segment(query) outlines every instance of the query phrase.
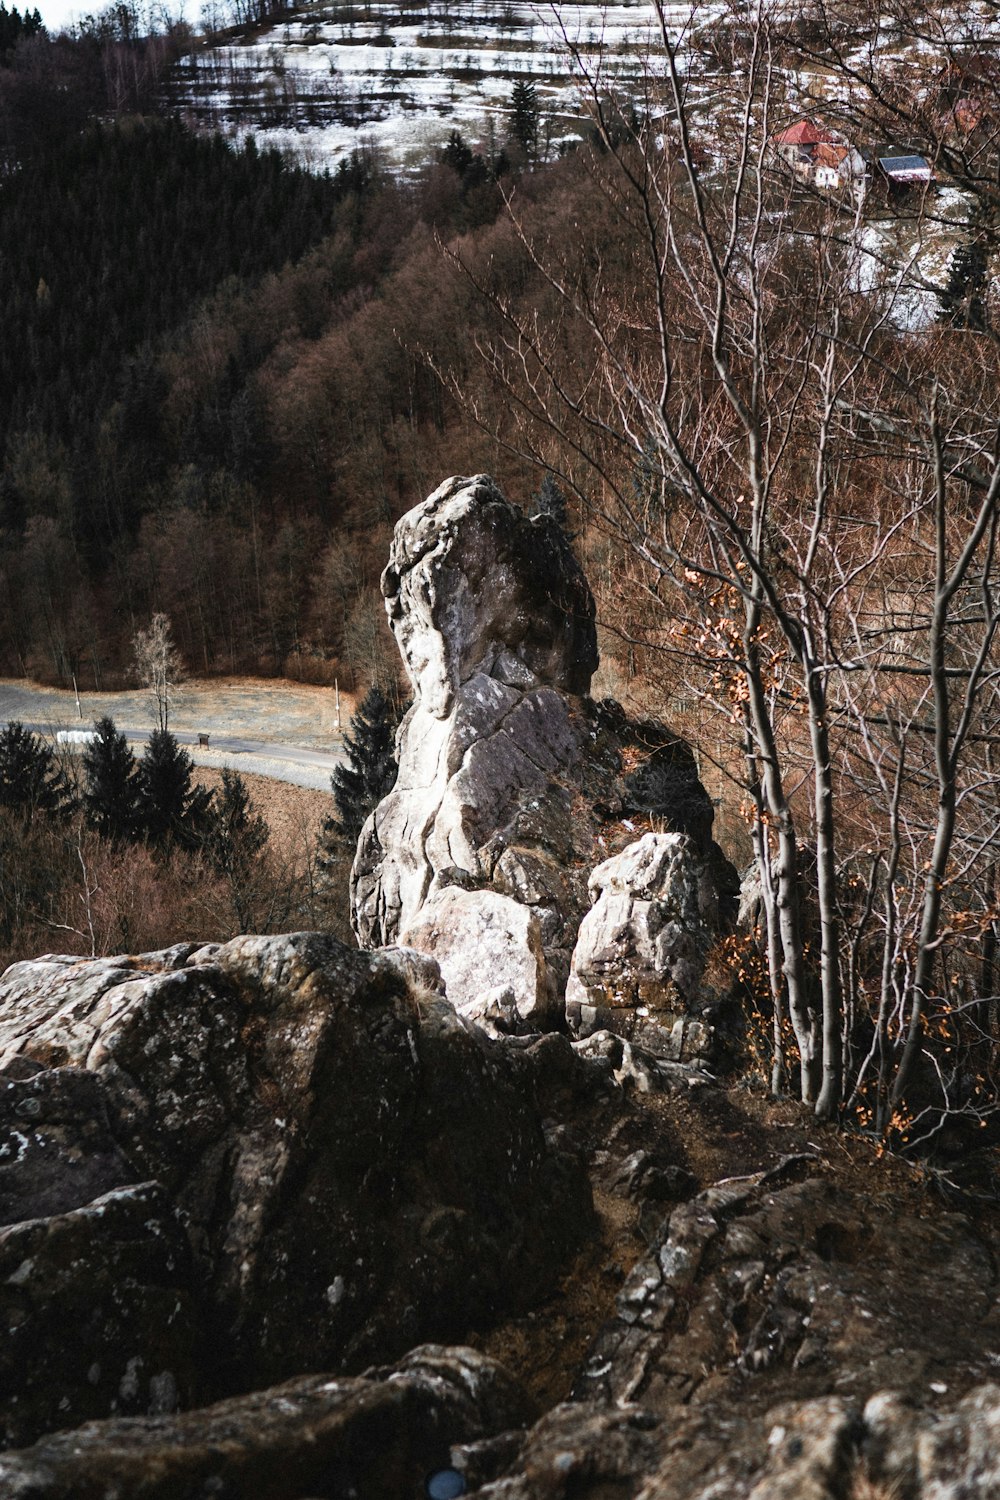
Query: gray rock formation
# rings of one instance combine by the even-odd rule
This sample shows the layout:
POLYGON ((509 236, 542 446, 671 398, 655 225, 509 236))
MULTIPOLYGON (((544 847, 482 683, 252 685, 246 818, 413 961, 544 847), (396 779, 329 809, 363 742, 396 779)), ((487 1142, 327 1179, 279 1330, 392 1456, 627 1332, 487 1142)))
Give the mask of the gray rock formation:
MULTIPOLYGON (((794 1154, 759 1172, 718 1182, 669 1209, 661 1202, 658 1228, 645 1225, 649 1248, 628 1273, 617 1299, 617 1311, 583 1361, 571 1401, 550 1410, 524 1438, 517 1454, 476 1493, 489 1500, 565 1500, 569 1496, 623 1495, 641 1500, 839 1500, 849 1496, 913 1500, 986 1500, 1000 1493, 1000 1388, 990 1381, 1000 1329, 993 1244, 967 1216, 951 1212, 894 1214, 862 1183, 831 1181, 820 1155, 794 1154)), ((689 1189, 639 1152, 620 1162, 606 1151, 606 1183, 662 1201, 689 1189)))
POLYGON ((561 1405, 540 1419, 505 1476, 471 1491, 482 1500, 567 1500, 572 1497, 628 1496, 636 1500, 886 1500, 993 1500, 1000 1490, 1000 1387, 991 1384, 977 1387, 955 1405, 914 1403, 892 1390, 879 1391, 862 1406, 837 1396, 781 1403, 765 1413, 712 1413, 678 1406, 667 1421, 642 1405, 607 1407, 581 1401, 561 1405))
POLYGON ((617 1315, 597 1340, 576 1388, 581 1398, 670 1402, 712 1405, 727 1394, 764 1402, 835 1394, 861 1401, 879 1388, 894 1386, 917 1399, 933 1395, 935 1381, 950 1385, 954 1369, 988 1378, 991 1350, 1000 1333, 990 1246, 964 1216, 942 1212, 933 1219, 886 1217, 859 1192, 830 1185, 809 1155, 795 1155, 762 1172, 711 1186, 665 1216, 648 1255, 636 1264, 617 1298, 617 1315))
POLYGON ((409 944, 438 959, 450 999, 463 1014, 479 1017, 514 1007, 523 1026, 537 1030, 561 1023, 571 953, 587 906, 586 875, 630 832, 621 820, 652 795, 663 815, 709 849, 712 812, 688 747, 660 727, 631 725, 617 706, 601 709, 585 697, 597 662, 593 598, 564 537, 550 517, 527 518, 503 498, 489 478, 450 479, 399 522, 381 587, 415 698, 398 734, 398 782, 368 821, 360 839, 352 877, 352 920, 361 945, 409 944), (628 786, 621 751, 638 743, 659 769, 648 785, 628 786))
POLYGON ((478 675, 523 692, 546 684, 577 696, 587 691, 597 663, 593 597, 569 549, 549 517, 530 519, 507 503, 489 476, 481 475, 471 479, 450 478, 398 523, 382 584, 391 623, 415 693, 428 713, 441 720, 454 713, 462 685, 478 675))
POLYGON ((449 996, 464 1013, 481 1009, 483 974, 489 990, 513 988, 521 1015, 542 1028, 558 1020, 571 940, 568 930, 579 903, 570 878, 544 846, 534 846, 523 869, 512 824, 520 810, 537 812, 550 784, 570 776, 581 755, 580 739, 567 695, 586 693, 597 661, 593 598, 571 553, 551 519, 529 520, 507 502, 487 477, 449 480, 398 523, 382 585, 390 620, 413 688, 414 703, 398 732, 398 780, 361 835, 351 883, 354 926, 364 947, 399 941, 431 953, 439 960, 449 996), (470 977, 468 957, 484 942, 484 965, 470 977), (564 953, 561 976, 548 965, 559 948, 564 953))
POLYGON ((718 896, 709 865, 688 835, 649 833, 595 868, 588 883, 594 905, 581 923, 566 992, 566 1011, 571 1028, 583 1037, 606 1028, 674 1062, 709 1058, 713 1033, 710 1022, 703 1018, 699 987, 709 950, 719 933, 718 896))
POLYGON ((11 1334, 1 1360, 9 1441, 26 1442, 52 1426, 116 1412, 160 1410, 198 1394, 220 1393, 318 1368, 344 1370, 403 1351, 431 1329, 450 1337, 531 1301, 556 1276, 590 1224, 589 1191, 582 1173, 544 1141, 530 1060, 502 1053, 439 998, 436 965, 400 949, 364 955, 322 935, 295 934, 109 961, 51 958, 15 965, 0 980, 0 1102, 6 1101, 0 1184, 8 1225, 0 1231, 0 1298, 11 1334))
POLYGON ((482 1500, 823 1500, 898 1495, 904 1500, 991 1500, 998 1490, 1000 1308, 996 1211, 982 1197, 944 1209, 918 1174, 803 1116, 602 1032, 576 1043, 557 1033, 491 1043, 440 999, 437 966, 413 951, 360 954, 314 934, 103 961, 47 959, 14 967, 0 983, 0 1204, 0 1297, 7 1335, 0 1357, 0 1410, 8 1442, 26 1445, 54 1427, 70 1428, 0 1457, 0 1494, 13 1500, 165 1500, 426 1497, 433 1472, 453 1469, 482 1500), (469 1348, 422 1348, 390 1367, 352 1374, 377 1353, 504 1316, 490 1343, 552 1391, 536 1424, 516 1381, 469 1348), (572 1260, 591 1223, 589 1199, 568 1152, 587 1156, 604 1232, 572 1260), (177 1414, 238 1384, 266 1385, 270 1370, 297 1375, 289 1384, 177 1414))
POLYGON ((198 1388, 201 1310, 193 1276, 190 1251, 180 1218, 161 1185, 151 1182, 113 1190, 78 1208, 11 1225, 0 1231, 0 1309, 5 1335, 0 1347, 0 1447, 30 1442, 42 1432, 113 1412, 132 1414, 170 1411, 194 1398, 198 1388))

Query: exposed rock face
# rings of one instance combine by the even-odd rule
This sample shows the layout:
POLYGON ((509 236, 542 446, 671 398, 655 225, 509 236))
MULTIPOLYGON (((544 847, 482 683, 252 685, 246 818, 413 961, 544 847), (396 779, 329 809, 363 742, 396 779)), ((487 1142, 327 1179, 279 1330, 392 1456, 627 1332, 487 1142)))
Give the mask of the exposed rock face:
POLYGON ((844 1500, 874 1484, 907 1500, 992 1500, 999 1486, 1000 1392, 993 1380, 1000 1341, 996 1214, 945 1211, 901 1162, 861 1165, 865 1150, 797 1112, 715 1084, 693 1066, 661 1060, 606 1032, 573 1043, 558 1033, 490 1043, 439 998, 436 965, 412 951, 359 954, 313 934, 109 961, 43 960, 11 969, 0 986, 4 1139, 0 1143, 0 1301, 8 1335, 0 1360, 0 1410, 8 1440, 23 1446, 54 1426, 72 1428, 0 1457, 0 1494, 13 1500, 206 1500, 206 1496, 426 1500, 428 1475, 451 1468, 487 1500, 844 1500), (434 1347, 356 1378, 369 1353, 466 1327, 484 1312, 516 1314, 495 1337, 529 1378, 554 1347, 579 1349, 536 1425, 516 1382, 472 1350, 434 1347), (588 1154, 606 1230, 575 1269, 587 1285, 583 1303, 568 1282, 540 1313, 548 1329, 535 1345, 537 1301, 589 1225, 588 1197, 553 1141, 588 1154), (243 1381, 258 1385, 282 1367, 340 1367, 179 1416, 176 1410, 243 1381), (72 1426, 103 1411, 113 1419, 72 1426))
POLYGON ((561 1014, 561 997, 544 952, 539 918, 531 908, 493 890, 469 890, 448 886, 429 897, 402 936, 407 946, 435 954, 448 995, 471 996, 464 1006, 465 1015, 486 1020, 495 1006, 503 1010, 508 1000, 513 1011, 530 1025, 543 1029, 561 1014))
POLYGON ((703 1016, 698 990, 708 952, 719 931, 718 894, 708 863, 688 835, 649 833, 597 867, 590 877, 589 888, 594 904, 581 923, 566 993, 566 1010, 571 1027, 583 1036, 606 1028, 675 1062, 709 1057, 713 1028, 703 1016))
MULTIPOLYGON (((617 1315, 594 1342, 580 1369, 573 1400, 544 1415, 503 1470, 476 1493, 493 1500, 564 1500, 615 1494, 646 1500, 839 1500, 850 1495, 899 1496, 912 1500, 961 1500, 999 1493, 1000 1387, 988 1383, 1000 1329, 993 1247, 962 1213, 893 1216, 864 1189, 827 1180, 820 1157, 799 1154, 748 1176, 719 1182, 660 1214, 658 1228, 644 1221, 650 1248, 629 1273, 617 1299, 617 1315)), ((664 1182, 639 1152, 609 1168, 627 1191, 662 1198, 686 1191, 683 1181, 664 1182)))
POLYGON ((597 1341, 578 1385, 580 1396, 694 1405, 741 1392, 743 1401, 836 1394, 859 1399, 891 1384, 918 1398, 930 1394, 937 1379, 949 1384, 953 1367, 990 1374, 989 1353, 1000 1332, 991 1250, 962 1215, 942 1213, 934 1219, 888 1220, 856 1193, 839 1190, 817 1175, 809 1157, 796 1156, 765 1172, 710 1187, 666 1216, 648 1257, 638 1262, 619 1295, 617 1316, 597 1341))
POLYGON ((558 1020, 572 936, 564 929, 580 901, 544 838, 527 843, 533 882, 530 901, 511 887, 524 880, 513 821, 521 810, 537 813, 550 784, 572 776, 582 745, 567 696, 586 692, 597 660, 593 599, 572 553, 549 518, 528 519, 504 499, 488 477, 449 480, 398 523, 382 585, 390 620, 412 685, 415 700, 398 734, 398 782, 362 833, 352 881, 352 910, 358 938, 366 947, 397 941, 431 952, 441 962, 451 1000, 463 1011, 480 1003, 482 974, 468 975, 459 956, 487 941, 491 989, 513 987, 520 1013, 542 1028, 558 1020), (550 972, 550 960, 562 949, 562 974, 550 972))
POLYGON ((415 693, 428 713, 441 720, 453 714, 461 685, 479 675, 522 691, 546 684, 576 695, 586 692, 597 663, 594 602, 583 576, 553 522, 544 516, 529 520, 506 501, 488 476, 447 479, 424 503, 408 513, 396 527, 390 559, 381 583, 389 615, 415 693))
POLYGON ((529 519, 506 501, 489 478, 450 479, 399 522, 381 588, 413 689, 415 701, 399 730, 397 785, 369 820, 361 836, 352 877, 352 919, 362 947, 398 942, 432 954, 441 964, 450 999, 462 1013, 478 1017, 509 990, 522 1023, 537 1030, 560 1023, 571 954, 587 902, 586 876, 621 836, 623 815, 652 798, 681 831, 692 833, 707 852, 713 812, 687 747, 661 729, 643 744, 644 759, 656 760, 657 774, 630 786, 623 772, 623 750, 637 743, 636 730, 620 711, 599 709, 585 697, 597 660, 593 597, 558 527, 547 516, 529 519))
POLYGON ((295 1500, 310 1495, 372 1500, 426 1496, 426 1475, 449 1464, 449 1449, 523 1424, 529 1411, 524 1393, 501 1367, 470 1349, 417 1348, 395 1369, 378 1369, 354 1379, 315 1375, 180 1416, 96 1422, 70 1433, 58 1434, 25 1451, 0 1456, 0 1492, 9 1500, 89 1500, 93 1497, 142 1495, 143 1500, 197 1500, 220 1494, 228 1500, 295 1500))
POLYGON ((630 1496, 637 1500, 842 1500, 849 1495, 877 1500, 991 1500, 1000 1490, 1000 1386, 979 1386, 950 1410, 913 1404, 893 1391, 880 1391, 862 1407, 836 1396, 780 1404, 764 1414, 730 1412, 724 1417, 678 1406, 666 1421, 644 1406, 606 1407, 577 1403, 559 1406, 534 1427, 509 1474, 472 1492, 484 1500, 603 1500, 603 1496, 630 1496))
POLYGON ((159 1410, 192 1397, 196 1311, 205 1324, 208 1392, 259 1384, 310 1369, 351 1369, 410 1347, 431 1327, 449 1336, 536 1297, 587 1232, 590 1194, 581 1173, 544 1143, 530 1063, 502 1053, 439 998, 437 966, 405 950, 362 955, 321 934, 295 934, 116 960, 44 959, 11 967, 0 983, 0 1054, 6 1067, 7 1133, 0 1154, 0 1189, 9 1217, 33 1216, 0 1230, 4 1307, 17 1331, 2 1371, 18 1394, 10 1436, 23 1443, 51 1425, 114 1411, 159 1410), (78 1329, 61 1364, 56 1413, 38 1393, 63 1353, 66 1325, 78 1329))
POLYGON ((77 1209, 25 1221, 0 1231, 0 1309, 5 1335, 0 1347, 0 1446, 30 1442, 41 1432, 116 1411, 124 1414, 170 1411, 194 1398, 200 1350, 200 1308, 194 1290, 189 1246, 176 1211, 159 1183, 147 1183, 110 1192, 77 1209))

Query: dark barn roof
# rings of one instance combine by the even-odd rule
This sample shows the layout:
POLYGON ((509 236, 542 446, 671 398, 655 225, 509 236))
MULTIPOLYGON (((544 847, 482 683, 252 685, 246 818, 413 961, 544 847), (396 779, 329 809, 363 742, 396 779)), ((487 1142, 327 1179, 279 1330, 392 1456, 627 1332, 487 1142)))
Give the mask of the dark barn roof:
POLYGON ((897 181, 931 180, 933 173, 929 164, 922 156, 915 154, 892 154, 878 157, 878 164, 887 176, 897 181))

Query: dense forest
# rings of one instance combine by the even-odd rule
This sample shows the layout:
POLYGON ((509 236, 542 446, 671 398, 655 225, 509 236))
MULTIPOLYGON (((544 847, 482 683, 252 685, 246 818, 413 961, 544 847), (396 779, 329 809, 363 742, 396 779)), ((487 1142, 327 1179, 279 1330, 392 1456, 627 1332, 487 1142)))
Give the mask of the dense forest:
MULTIPOLYGON (((374 592, 388 525, 446 472, 496 463, 496 453, 443 391, 424 353, 456 346, 474 301, 441 257, 434 238, 491 226, 503 202, 499 179, 514 187, 506 155, 487 163, 455 134, 442 158, 405 183, 389 178, 371 154, 355 153, 332 174, 312 175, 247 141, 242 149, 156 114, 106 110, 107 92, 94 78, 91 120, 69 119, 51 140, 50 121, 0 183, 0 670, 109 687, 122 680, 135 630, 158 609, 170 615, 182 653, 196 672, 249 671, 368 680, 388 669, 374 592)), ((32 36, 15 48, 81 49, 85 61, 97 46, 92 29, 73 40, 32 36)), ((114 36, 114 56, 151 45, 114 36)), ((527 200, 544 190, 541 180, 522 186, 527 200)))

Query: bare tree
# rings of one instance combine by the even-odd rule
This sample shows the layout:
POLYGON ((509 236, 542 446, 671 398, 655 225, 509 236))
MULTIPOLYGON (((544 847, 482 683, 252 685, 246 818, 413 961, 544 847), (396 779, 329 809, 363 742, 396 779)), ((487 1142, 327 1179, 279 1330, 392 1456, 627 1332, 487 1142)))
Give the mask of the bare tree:
MULTIPOLYGON (((969 909, 998 824, 975 747, 988 742, 996 716, 996 531, 1000 490, 996 358, 966 357, 942 334, 909 335, 900 316, 908 297, 927 288, 916 265, 882 247, 873 257, 858 196, 836 203, 802 190, 776 163, 772 142, 791 95, 779 63, 783 40, 758 9, 724 110, 700 132, 698 95, 666 7, 658 7, 663 79, 649 75, 643 108, 622 109, 592 86, 589 104, 601 151, 592 158, 593 186, 604 215, 592 238, 562 248, 513 214, 534 288, 531 311, 470 261, 464 264, 491 310, 494 331, 480 342, 505 410, 504 442, 553 471, 641 563, 650 604, 647 644, 680 659, 732 738, 732 764, 749 796, 775 1019, 775 1084, 781 1083, 784 1016, 793 1029, 801 1098, 830 1119, 849 1103, 881 1129, 907 1129, 932 1095, 939 1115, 961 1099, 931 1032, 945 1038, 969 961, 969 909)), ((497 435, 496 409, 451 384, 484 427, 497 435)))
POLYGON ((172 640, 170 620, 166 614, 157 611, 152 617, 148 630, 139 630, 133 638, 133 669, 136 680, 145 687, 149 695, 153 720, 159 729, 168 730, 170 710, 176 699, 177 692, 185 677, 184 664, 172 640))

